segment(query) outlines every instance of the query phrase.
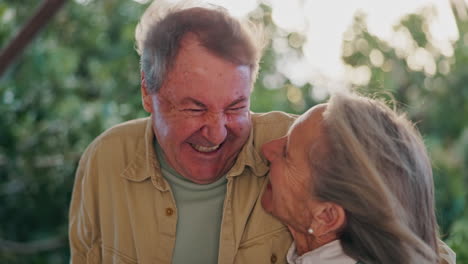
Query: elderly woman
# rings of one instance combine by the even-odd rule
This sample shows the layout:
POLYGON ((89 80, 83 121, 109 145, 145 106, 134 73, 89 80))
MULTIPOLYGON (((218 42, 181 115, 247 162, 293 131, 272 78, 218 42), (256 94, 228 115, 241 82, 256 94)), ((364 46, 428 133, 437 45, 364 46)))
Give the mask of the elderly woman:
POLYGON ((445 254, 438 254, 438 233, 434 209, 434 192, 431 165, 419 133, 405 117, 394 112, 383 103, 353 94, 334 94, 328 103, 311 108, 294 123, 287 136, 265 144, 262 151, 271 164, 270 179, 262 198, 263 207, 287 225, 295 240, 286 256, 289 263, 338 263, 342 264, 369 263, 455 263, 454 258, 445 262, 445 254))

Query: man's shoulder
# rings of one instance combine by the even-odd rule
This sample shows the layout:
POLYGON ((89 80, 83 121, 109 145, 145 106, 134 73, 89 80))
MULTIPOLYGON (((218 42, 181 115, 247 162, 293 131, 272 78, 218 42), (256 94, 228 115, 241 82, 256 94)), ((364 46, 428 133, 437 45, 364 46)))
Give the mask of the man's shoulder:
POLYGON ((252 121, 254 126, 257 125, 266 125, 277 124, 290 126, 298 116, 298 115, 286 113, 287 112, 275 111, 270 111, 272 112, 260 113, 252 113, 252 121))
POLYGON ((292 123, 297 119, 298 115, 290 114, 284 112, 276 111, 264 113, 252 113, 252 119, 254 143, 259 147, 263 144, 271 140, 284 136, 287 132, 292 123))
POLYGON ((136 148, 143 140, 144 142, 146 128, 147 128, 150 117, 146 117, 127 121, 116 125, 108 129, 94 139, 92 143, 88 147, 85 153, 107 150, 117 150, 121 148, 125 148, 129 150, 136 148))
POLYGON ((130 136, 135 136, 139 135, 144 134, 148 121, 150 117, 146 117, 144 118, 140 118, 131 120, 121 123, 115 125, 105 131, 99 136, 98 136, 97 140, 108 140, 116 137, 119 138, 130 136))
POLYGON ((147 126, 149 117, 144 118, 140 118, 127 121, 117 124, 109 128, 99 135, 93 142, 93 144, 102 144, 103 142, 119 140, 132 140, 144 135, 146 127, 147 126))

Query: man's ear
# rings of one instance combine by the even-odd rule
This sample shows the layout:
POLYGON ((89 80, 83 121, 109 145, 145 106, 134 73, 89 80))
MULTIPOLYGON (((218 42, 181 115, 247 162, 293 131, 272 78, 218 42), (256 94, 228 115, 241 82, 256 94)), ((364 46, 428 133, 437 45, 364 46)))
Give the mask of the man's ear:
POLYGON ((314 235, 319 236, 333 234, 338 234, 339 232, 344 226, 346 222, 346 215, 345 211, 341 206, 331 202, 326 202, 321 205, 317 206, 316 210, 313 216, 316 223, 316 227, 314 230, 314 235))
POLYGON ((146 85, 145 77, 144 76, 144 72, 141 72, 141 89, 142 105, 146 112, 151 113, 152 113, 153 109, 153 107, 152 96, 149 94, 148 93, 146 85))

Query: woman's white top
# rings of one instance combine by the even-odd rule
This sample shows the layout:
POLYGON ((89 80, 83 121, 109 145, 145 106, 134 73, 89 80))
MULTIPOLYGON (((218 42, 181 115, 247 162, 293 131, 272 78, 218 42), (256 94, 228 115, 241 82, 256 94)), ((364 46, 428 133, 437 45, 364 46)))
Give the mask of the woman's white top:
POLYGON ((294 241, 288 251, 287 260, 289 264, 356 264, 357 261, 345 254, 343 250, 339 240, 334 240, 336 241, 331 242, 316 249, 306 253, 299 257, 296 252, 296 246, 294 241))

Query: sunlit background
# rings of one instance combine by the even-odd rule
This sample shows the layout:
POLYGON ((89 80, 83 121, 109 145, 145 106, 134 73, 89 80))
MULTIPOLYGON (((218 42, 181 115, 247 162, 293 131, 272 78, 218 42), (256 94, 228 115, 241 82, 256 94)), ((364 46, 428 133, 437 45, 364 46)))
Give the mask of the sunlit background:
MULTIPOLYGON (((263 24, 271 40, 262 58, 260 72, 251 97, 251 109, 256 112, 277 110, 300 114, 312 106, 325 101, 332 90, 353 89, 392 102, 416 123, 423 136, 432 160, 436 193, 437 214, 441 238, 458 253, 457 264, 468 264, 468 212, 467 208, 468 155, 468 0, 271 0, 267 1, 245 0, 214 0, 210 2, 226 7, 233 15, 263 24)), ((22 263, 43 264, 68 263, 67 216, 76 165, 86 146, 103 131, 121 122, 148 115, 141 106, 139 58, 135 50, 135 25, 150 2, 143 0, 69 0, 0 78, 0 263, 22 263)), ((4 46, 33 14, 42 1, 32 0, 0 0, 0 47, 4 46)))

